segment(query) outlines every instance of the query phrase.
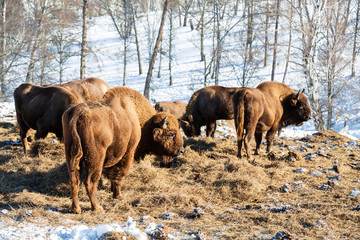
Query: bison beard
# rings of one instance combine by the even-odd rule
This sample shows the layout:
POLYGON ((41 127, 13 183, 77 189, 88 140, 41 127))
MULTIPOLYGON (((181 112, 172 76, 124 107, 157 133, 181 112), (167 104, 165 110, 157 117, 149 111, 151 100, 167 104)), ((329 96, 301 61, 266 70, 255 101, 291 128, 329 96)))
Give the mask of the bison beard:
POLYGON ((239 91, 234 95, 233 100, 234 117, 237 135, 238 152, 237 156, 241 158, 242 145, 244 142, 247 158, 251 159, 250 146, 250 141, 255 134, 256 147, 255 150, 255 155, 258 155, 263 132, 266 132, 267 148, 267 152, 270 152, 272 144, 276 131, 281 128, 292 124, 301 125, 303 122, 311 119, 311 110, 308 104, 308 100, 302 92, 295 93, 287 86, 285 84, 273 82, 264 82, 256 88, 245 88, 239 91))

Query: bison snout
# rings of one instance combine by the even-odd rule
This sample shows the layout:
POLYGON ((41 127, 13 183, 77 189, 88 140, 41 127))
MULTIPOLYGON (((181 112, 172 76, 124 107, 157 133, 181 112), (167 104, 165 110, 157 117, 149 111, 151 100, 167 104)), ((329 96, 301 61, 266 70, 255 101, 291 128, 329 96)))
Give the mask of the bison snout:
POLYGON ((180 147, 176 153, 176 156, 184 154, 185 150, 182 146, 181 149, 180 147))

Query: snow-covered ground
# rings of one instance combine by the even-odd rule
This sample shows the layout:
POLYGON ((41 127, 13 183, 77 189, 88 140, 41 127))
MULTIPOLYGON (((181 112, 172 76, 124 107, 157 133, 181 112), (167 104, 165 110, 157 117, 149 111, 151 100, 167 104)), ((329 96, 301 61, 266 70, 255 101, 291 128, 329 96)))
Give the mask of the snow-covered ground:
MULTIPOLYGON (((158 66, 155 66, 151 86, 150 99, 152 103, 159 101, 173 101, 178 100, 187 102, 191 96, 193 92, 203 87, 203 63, 199 61, 199 50, 190 40, 199 38, 196 31, 191 31, 189 27, 180 27, 176 29, 174 45, 175 47, 173 70, 173 77, 174 85, 169 87, 169 71, 164 70, 167 66, 164 59, 162 75, 161 78, 156 78, 158 66)), ((126 232, 132 235, 138 239, 147 239, 147 233, 140 231, 136 226, 136 222, 129 216, 127 223, 115 223, 110 225, 87 226, 74 222, 72 228, 62 227, 45 227, 41 224, 31 223, 25 223, 4 221, 2 217, 6 216, 7 212, 3 210, 0 214, 0 239, 96 239, 104 233, 110 231, 126 232)), ((121 44, 115 30, 112 25, 110 18, 106 17, 99 17, 92 20, 95 21, 88 33, 89 45, 96 49, 99 61, 96 62, 92 57, 87 64, 88 70, 87 77, 93 76, 101 78, 107 81, 113 87, 122 85, 122 59, 118 54, 121 50, 121 44)), ((137 62, 133 59, 128 63, 127 74, 127 86, 143 93, 145 82, 147 66, 143 65, 145 74, 138 75, 137 62)), ((313 122, 309 121, 300 127, 290 127, 283 129, 282 136, 289 137, 302 136, 314 132, 314 127, 313 122)), ((15 121, 15 111, 13 102, 0 103, 0 121, 15 121)), ((231 76, 232 69, 226 67, 220 70, 223 74, 219 84, 225 86, 239 86, 238 80, 231 76)), ((69 65, 66 73, 67 81, 75 80, 78 75, 78 67, 79 63, 78 59, 74 59, 68 63, 69 65)), ((352 125, 348 128, 344 129, 338 126, 336 130, 353 139, 360 139, 360 129, 357 125, 352 125)), ((262 79, 269 78, 269 70, 265 70, 259 74, 263 77, 253 81, 254 88, 262 79)), ((289 78, 293 75, 295 77, 300 74, 296 72, 289 72, 289 78)), ((211 40, 207 40, 206 46, 211 46, 211 40)), ((149 232, 153 231, 151 225, 149 225, 149 232)), ((143 46, 143 51, 146 52, 146 46, 143 46)), ((231 130, 223 129, 223 131, 231 132, 231 130)), ((212 79, 208 85, 213 85, 212 79)), ((291 87, 297 87, 299 83, 291 87)))

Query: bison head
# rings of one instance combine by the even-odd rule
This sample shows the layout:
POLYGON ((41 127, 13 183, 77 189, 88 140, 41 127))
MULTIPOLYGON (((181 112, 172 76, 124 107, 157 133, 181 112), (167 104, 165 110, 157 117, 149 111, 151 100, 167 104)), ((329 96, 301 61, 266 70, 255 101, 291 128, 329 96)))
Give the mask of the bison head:
POLYGON ((155 115, 153 119, 154 128, 152 132, 153 134, 153 140, 155 143, 155 149, 152 149, 154 153, 162 157, 162 162, 165 163, 169 162, 171 158, 180 154, 183 150, 183 139, 180 133, 178 119, 171 114, 162 112, 155 115))
POLYGON ((293 124, 297 125, 298 126, 304 124, 302 123, 311 119, 311 110, 309 104, 308 106, 308 101, 307 97, 303 94, 304 90, 304 88, 302 92, 294 93, 291 94, 286 97, 283 102, 285 120, 284 118, 283 121, 286 125, 293 124))
POLYGON ((187 137, 192 137, 201 135, 200 134, 200 127, 197 131, 197 129, 195 126, 193 115, 186 115, 188 116, 184 116, 180 121, 180 125, 184 132, 187 137))

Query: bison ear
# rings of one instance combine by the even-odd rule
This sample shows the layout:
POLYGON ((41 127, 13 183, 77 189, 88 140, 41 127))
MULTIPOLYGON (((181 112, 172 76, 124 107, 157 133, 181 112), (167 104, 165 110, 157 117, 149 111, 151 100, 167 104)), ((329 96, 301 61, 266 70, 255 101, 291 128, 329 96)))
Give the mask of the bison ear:
POLYGON ((159 142, 161 141, 164 130, 160 128, 155 128, 153 131, 153 137, 154 141, 159 142))
POLYGON ((283 95, 280 95, 279 99, 281 103, 283 101, 286 95, 285 94, 281 94, 283 95))
POLYGON ((166 129, 168 126, 167 119, 168 117, 167 116, 165 117, 164 118, 161 122, 160 124, 162 129, 166 129))
POLYGON ((188 119, 190 123, 194 121, 193 116, 194 115, 190 115, 189 114, 188 119))

